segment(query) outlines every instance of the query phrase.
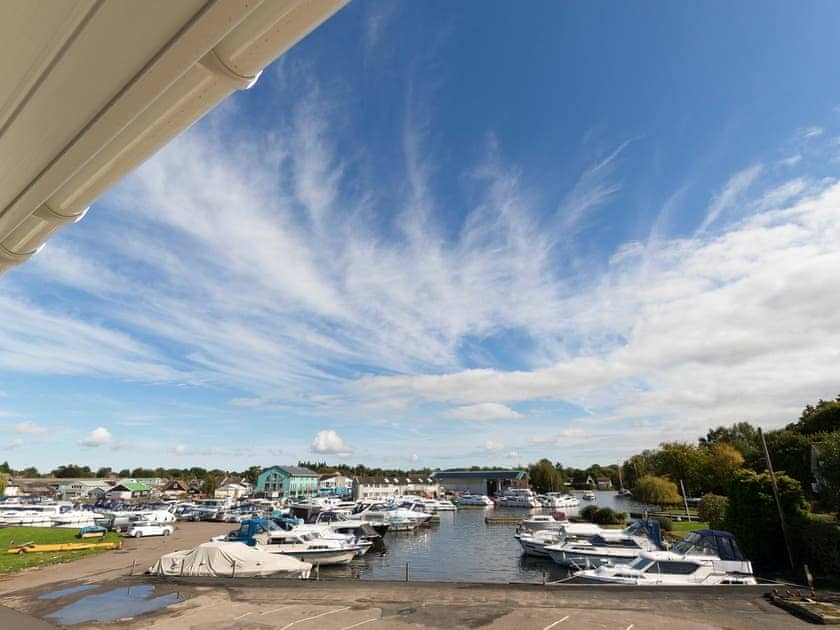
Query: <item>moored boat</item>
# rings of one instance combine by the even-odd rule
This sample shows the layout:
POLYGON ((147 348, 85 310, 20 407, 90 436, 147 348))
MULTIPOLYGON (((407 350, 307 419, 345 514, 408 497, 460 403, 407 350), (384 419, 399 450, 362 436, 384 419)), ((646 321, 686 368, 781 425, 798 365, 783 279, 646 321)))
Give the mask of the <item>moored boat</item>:
POLYGON ((643 552, 629 564, 612 566, 603 565, 596 568, 580 571, 575 574, 575 580, 620 584, 647 585, 667 585, 671 586, 690 585, 756 584, 751 564, 743 555, 734 538, 729 532, 714 530, 699 530, 689 534, 684 540, 677 543, 668 551, 657 551, 643 552))

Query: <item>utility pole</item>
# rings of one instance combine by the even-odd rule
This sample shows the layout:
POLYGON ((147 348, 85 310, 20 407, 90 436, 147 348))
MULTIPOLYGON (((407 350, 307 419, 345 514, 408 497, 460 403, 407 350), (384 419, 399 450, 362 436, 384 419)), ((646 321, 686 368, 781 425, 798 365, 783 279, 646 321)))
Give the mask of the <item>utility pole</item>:
POLYGON ((764 435, 760 427, 758 431, 761 440, 763 449, 771 478, 774 496, 780 520, 783 535, 791 570, 795 571, 794 561, 789 539, 788 532, 781 503, 775 474, 764 435))

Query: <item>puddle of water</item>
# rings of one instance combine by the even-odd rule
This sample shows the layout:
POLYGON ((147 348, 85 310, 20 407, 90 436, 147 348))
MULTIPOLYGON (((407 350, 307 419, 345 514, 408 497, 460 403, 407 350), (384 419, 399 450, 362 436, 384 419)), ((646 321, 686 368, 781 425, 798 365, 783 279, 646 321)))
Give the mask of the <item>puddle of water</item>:
POLYGON ((54 600, 73 594, 95 589, 100 586, 96 584, 85 584, 58 590, 42 595, 37 598, 40 600, 54 600))
POLYGON ((134 617, 155 611, 183 600, 177 592, 156 597, 151 597, 154 592, 154 585, 139 585, 86 596, 46 616, 47 618, 64 625, 71 625, 90 621, 109 622, 128 617, 134 617))

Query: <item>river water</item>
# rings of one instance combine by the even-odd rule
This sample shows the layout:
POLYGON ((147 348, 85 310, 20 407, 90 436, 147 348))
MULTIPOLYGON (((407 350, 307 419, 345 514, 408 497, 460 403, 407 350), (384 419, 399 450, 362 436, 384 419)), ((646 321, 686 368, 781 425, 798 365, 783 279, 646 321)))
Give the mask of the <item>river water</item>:
MULTIPOLYGON (((520 545, 514 538, 515 525, 487 525, 484 520, 487 515, 513 515, 523 518, 532 513, 548 513, 547 511, 506 508, 495 509, 491 507, 486 509, 464 508, 457 511, 440 513, 440 524, 410 532, 389 532, 384 538, 385 549, 373 549, 347 567, 323 569, 324 575, 350 575, 364 579, 405 579, 407 562, 410 580, 440 580, 494 582, 538 582, 566 577, 569 572, 550 560, 523 556, 520 545)), ((591 503, 624 512, 641 511, 646 507, 630 499, 616 497, 615 491, 596 492, 596 501, 582 501, 579 508, 563 510, 570 516, 576 515, 580 509, 591 503)))

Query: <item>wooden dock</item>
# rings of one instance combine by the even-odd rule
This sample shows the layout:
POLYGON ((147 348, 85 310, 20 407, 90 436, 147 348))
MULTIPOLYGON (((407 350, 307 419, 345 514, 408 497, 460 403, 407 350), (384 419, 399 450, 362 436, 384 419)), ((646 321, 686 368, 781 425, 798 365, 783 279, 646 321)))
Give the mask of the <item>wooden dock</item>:
POLYGON ((486 525, 520 525, 523 519, 521 516, 509 515, 489 515, 484 518, 486 525))

